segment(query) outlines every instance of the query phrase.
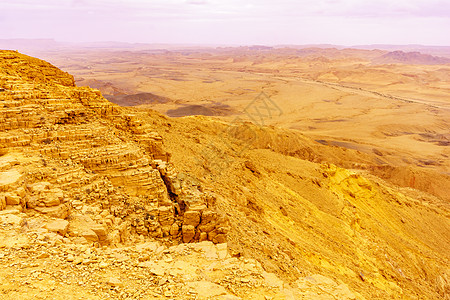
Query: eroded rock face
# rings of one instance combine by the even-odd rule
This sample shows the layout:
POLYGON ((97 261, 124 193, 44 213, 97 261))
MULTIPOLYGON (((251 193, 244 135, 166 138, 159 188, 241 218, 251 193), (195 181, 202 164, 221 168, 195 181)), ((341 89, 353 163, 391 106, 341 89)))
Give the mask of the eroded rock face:
POLYGON ((0 141, 0 210, 8 208, 37 212, 50 218, 65 219, 69 222, 68 228, 53 228, 54 223, 49 223, 53 231, 83 242, 106 244, 125 243, 140 236, 187 242, 197 241, 201 238, 217 242, 224 242, 228 224, 219 218, 213 207, 208 207, 207 197, 213 197, 186 181, 182 183, 174 166, 169 163, 170 155, 162 149, 163 142, 155 128, 143 123, 138 117, 107 101, 98 91, 88 88, 74 86, 73 77, 45 62, 11 51, 0 51, 2 70, 0 74, 0 141), (78 215, 88 216, 90 220, 79 221, 78 215))
POLYGON ((5 195, 0 195, 0 210, 2 210, 6 208, 6 199, 5 195))

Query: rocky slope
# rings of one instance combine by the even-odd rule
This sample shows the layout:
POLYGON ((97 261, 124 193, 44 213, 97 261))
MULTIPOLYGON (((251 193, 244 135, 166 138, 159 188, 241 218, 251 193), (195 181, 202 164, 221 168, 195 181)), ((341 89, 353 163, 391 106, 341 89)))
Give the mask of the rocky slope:
POLYGON ((402 188, 372 175, 371 167, 376 165, 377 156, 317 143, 298 133, 244 123, 230 124, 204 117, 168 118, 153 111, 119 107, 105 100, 98 91, 74 86, 72 77, 47 63, 12 51, 0 51, 0 279, 0 295, 7 299, 51 298, 122 299, 292 299, 449 298, 449 209, 447 201, 422 189, 402 188))
POLYGON ((93 240, 106 244, 123 242, 128 232, 176 241, 211 240, 224 243, 227 226, 214 210, 208 208, 209 202, 215 195, 207 192, 202 192, 186 183, 182 186, 173 167, 168 162, 169 154, 163 151, 161 137, 133 115, 123 113, 120 108, 105 100, 100 93, 90 89, 74 87, 72 77, 45 63, 34 64, 35 60, 12 52, 2 52, 3 72, 1 123, 2 176, 0 181, 3 202, 20 210, 27 208, 53 217, 66 218, 71 208, 81 207, 83 203, 95 204, 99 210, 91 212, 103 216, 101 225, 81 214, 70 216, 81 224, 93 223, 91 230, 72 230, 72 234, 82 239, 93 240), (42 70, 38 75, 34 70, 42 70))
MULTIPOLYGON (((372 175, 371 170, 376 164, 377 155, 364 155, 358 151, 320 145, 297 133, 247 124, 228 124, 202 117, 191 117, 170 121, 170 130, 160 132, 166 142, 165 148, 173 153, 172 160, 181 171, 196 177, 204 186, 213 186, 222 197, 217 201, 220 208, 228 212, 231 226, 229 237, 229 245, 231 252, 258 259, 266 269, 289 281, 305 275, 318 273, 345 283, 362 297, 389 298, 429 298, 448 297, 449 221, 449 206, 448 201, 410 187, 400 187, 372 175), (199 157, 194 163, 186 161, 185 157, 199 157)), ((161 127, 167 126, 167 120, 157 124, 161 127)), ((442 189, 449 188, 444 181, 442 189)))

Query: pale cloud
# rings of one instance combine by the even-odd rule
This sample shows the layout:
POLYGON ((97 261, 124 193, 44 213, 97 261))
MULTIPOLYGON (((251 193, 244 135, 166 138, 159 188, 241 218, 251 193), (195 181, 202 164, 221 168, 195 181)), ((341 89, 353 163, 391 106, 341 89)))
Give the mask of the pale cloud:
POLYGON ((450 28, 450 2, 441 0, 315 0, 280 0, 276 1, 262 0, 165 0, 44 0, 37 1, 24 0, 3 0, 0 4, 0 38, 32 38, 51 37, 59 40, 88 41, 114 40, 136 42, 151 42, 235 44, 320 43, 352 44, 373 43, 416 43, 450 45, 450 40, 443 28, 450 28))

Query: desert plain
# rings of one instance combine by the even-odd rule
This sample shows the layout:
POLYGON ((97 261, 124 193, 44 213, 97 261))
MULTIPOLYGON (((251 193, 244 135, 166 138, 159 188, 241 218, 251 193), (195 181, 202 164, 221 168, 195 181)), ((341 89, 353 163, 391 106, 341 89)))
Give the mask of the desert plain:
MULTIPOLYGON (((250 121, 263 125, 296 130, 321 143, 358 151, 377 154, 377 164, 381 166, 391 166, 414 169, 418 167, 425 172, 437 172, 437 177, 450 175, 448 155, 450 112, 450 50, 429 48, 419 49, 425 53, 403 51, 371 50, 347 48, 276 48, 260 46, 246 47, 184 49, 172 51, 164 50, 128 51, 109 49, 76 52, 42 53, 54 64, 75 76, 77 85, 98 88, 107 99, 120 105, 152 109, 172 117, 195 115, 213 116, 227 122, 250 121), (260 117, 252 117, 252 102, 263 92, 272 105, 259 110, 260 117)), ((437 184, 434 192, 448 199, 449 191, 437 181, 427 183, 430 187, 437 184)), ((408 187, 414 175, 402 175, 391 179, 408 187)))

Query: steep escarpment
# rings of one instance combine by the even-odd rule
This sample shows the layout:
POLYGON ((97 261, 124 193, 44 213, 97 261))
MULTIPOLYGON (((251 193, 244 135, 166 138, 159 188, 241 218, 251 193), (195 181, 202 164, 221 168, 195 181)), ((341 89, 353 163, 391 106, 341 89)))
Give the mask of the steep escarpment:
MULTIPOLYGON (((2 74, 8 76, 17 77, 21 78, 29 83, 53 83, 69 87, 74 87, 75 85, 73 76, 55 67, 49 63, 40 59, 20 54, 14 51, 2 51, 1 59, 2 57, 2 74)), ((5 84, 6 78, 2 78, 2 83, 5 84)), ((13 84, 13 82, 8 82, 9 84, 13 84)))
POLYGON ((127 243, 140 236, 163 238, 169 241, 188 241, 209 240, 216 242, 226 242, 227 224, 217 213, 212 206, 213 193, 200 190, 187 181, 181 182, 176 171, 169 162, 170 155, 162 149, 162 139, 154 129, 140 121, 135 115, 125 113, 117 106, 104 99, 99 92, 88 88, 74 87, 72 76, 42 61, 9 51, 1 51, 2 70, 1 77, 0 145, 2 166, 0 184, 1 197, 10 208, 25 211, 31 210, 51 216, 69 220, 70 228, 68 236, 86 242, 94 241, 103 244, 127 243))
MULTIPOLYGON (((155 113, 149 112, 151 122, 155 122, 161 129, 170 126, 170 130, 160 130, 166 142, 165 148, 173 153, 172 160, 182 172, 188 173, 197 178, 206 187, 213 186, 220 196, 218 206, 229 214, 231 227, 229 241, 230 251, 259 259, 266 269, 290 280, 306 275, 318 273, 348 284, 351 290, 359 292, 362 297, 389 298, 438 298, 448 294, 449 224, 449 206, 445 199, 411 187, 401 187, 373 175, 372 167, 378 165, 378 157, 375 153, 371 155, 348 149, 322 145, 300 134, 245 123, 230 124, 204 117, 190 117, 173 120, 155 119, 155 113)), ((448 185, 442 184, 441 190, 448 189, 448 185)))

